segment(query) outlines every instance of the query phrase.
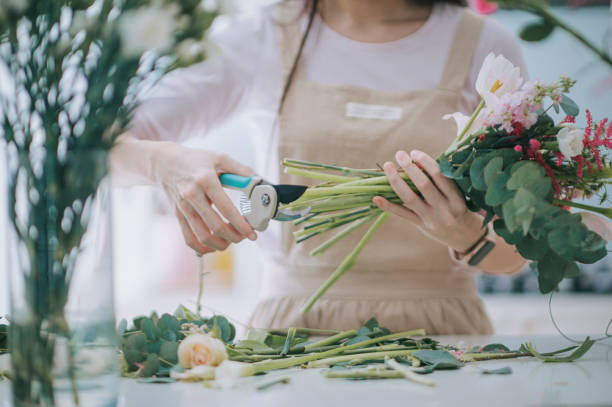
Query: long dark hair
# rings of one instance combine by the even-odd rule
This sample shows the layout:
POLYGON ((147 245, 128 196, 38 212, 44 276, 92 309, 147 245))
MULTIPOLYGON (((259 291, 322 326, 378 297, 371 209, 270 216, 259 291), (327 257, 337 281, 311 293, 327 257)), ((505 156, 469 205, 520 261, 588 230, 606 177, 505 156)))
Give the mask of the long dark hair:
MULTIPOLYGON (((311 30, 312 24, 320 2, 319 0, 304 0, 304 6, 303 13, 308 15, 308 22, 305 30, 302 36, 299 47, 293 62, 291 69, 284 85, 280 100, 278 107, 278 114, 281 111, 290 87, 306 41, 311 30)), ((452 4, 460 6, 466 6, 466 0, 406 0, 407 2, 422 6, 431 6, 435 4, 443 3, 452 4)))

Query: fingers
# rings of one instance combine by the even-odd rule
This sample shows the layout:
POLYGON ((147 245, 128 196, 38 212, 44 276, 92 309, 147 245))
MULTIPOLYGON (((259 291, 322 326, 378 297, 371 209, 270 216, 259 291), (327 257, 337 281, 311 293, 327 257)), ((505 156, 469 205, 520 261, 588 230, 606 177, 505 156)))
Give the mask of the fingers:
POLYGON ((218 170, 221 170, 221 172, 228 172, 244 176, 250 176, 256 173, 251 168, 233 159, 225 154, 218 154, 217 161, 216 165, 218 170))
POLYGON ((424 225, 421 219, 415 212, 404 206, 396 204, 390 202, 386 199, 378 196, 373 198, 373 203, 378 207, 383 210, 394 214, 408 220, 409 221, 418 226, 424 225))
POLYGON ((177 207, 175 213, 179 222, 184 239, 186 244, 196 252, 200 256, 209 252, 215 251, 214 249, 207 246, 199 242, 197 238, 192 231, 187 221, 181 212, 177 207))
POLYGON ((216 250, 223 250, 229 246, 229 242, 218 236, 213 235, 205 223, 197 212, 187 200, 181 199, 178 204, 178 208, 187 222, 189 227, 199 243, 203 245, 208 246, 216 250))
POLYGON ((396 154, 396 159, 405 172, 428 204, 433 207, 437 207, 441 205, 445 199, 438 189, 421 169, 416 165, 405 151, 398 151, 396 154))
POLYGON ((219 211, 243 237, 247 237, 251 240, 256 240, 257 236, 254 231, 237 209, 229 197, 225 192, 218 178, 214 177, 213 179, 209 178, 205 182, 203 186, 206 194, 211 200, 219 211))
POLYGON ((386 162, 384 165, 384 170, 386 175, 389 180, 390 184, 399 198, 403 201, 404 205, 421 216, 428 212, 430 208, 428 206, 410 187, 401 177, 397 171, 394 164, 390 162, 386 162))
POLYGON ((461 211, 465 209, 465 202, 464 197, 455 182, 441 174, 439 164, 431 157, 425 153, 414 149, 410 154, 411 159, 428 174, 434 182, 436 186, 448 200, 450 203, 452 208, 458 211, 461 211))
POLYGON ((244 239, 244 236, 239 233, 233 226, 226 223, 217 213, 212 207, 209 200, 198 187, 195 198, 189 202, 194 209, 195 209, 213 234, 220 237, 225 240, 230 241, 234 243, 238 243, 244 239))

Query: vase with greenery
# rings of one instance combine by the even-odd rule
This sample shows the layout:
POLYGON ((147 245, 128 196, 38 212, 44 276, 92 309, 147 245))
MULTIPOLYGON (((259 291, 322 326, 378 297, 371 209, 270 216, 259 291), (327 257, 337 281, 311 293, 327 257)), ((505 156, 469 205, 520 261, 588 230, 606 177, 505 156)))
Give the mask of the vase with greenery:
POLYGON ((118 383, 117 348, 113 304, 111 247, 112 243, 108 166, 108 154, 116 139, 126 128, 141 92, 170 70, 200 61, 204 58, 203 35, 216 16, 217 3, 205 10, 199 0, 161 1, 139 0, 23 0, 0 2, 0 130, 7 156, 9 222, 7 244, 9 284, 11 301, 9 339, 14 406, 111 406, 116 404, 118 383))

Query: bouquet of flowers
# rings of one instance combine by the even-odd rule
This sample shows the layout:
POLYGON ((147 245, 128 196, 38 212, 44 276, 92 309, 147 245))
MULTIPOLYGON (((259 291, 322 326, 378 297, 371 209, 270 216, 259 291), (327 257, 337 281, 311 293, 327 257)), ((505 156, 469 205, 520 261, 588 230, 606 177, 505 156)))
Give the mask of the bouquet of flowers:
MULTIPOLYGON (((469 209, 485 215, 483 226, 493 221, 495 232, 511 245, 537 269, 540 292, 552 292, 564 278, 576 276, 579 271, 576 262, 591 264, 607 256, 606 242, 610 237, 601 235, 587 228, 582 215, 570 213, 569 207, 577 207, 612 219, 612 211, 605 187, 612 182, 612 165, 608 155, 612 147, 612 124, 606 119, 596 122, 586 110, 587 127, 580 129, 574 124, 580 108, 566 95, 576 81, 563 76, 553 83, 547 84, 537 81, 523 82, 518 69, 502 56, 490 55, 485 59, 475 86, 483 99, 470 117, 460 113, 446 114, 445 119, 455 118, 458 129, 457 138, 438 159, 442 175, 454 180, 463 192, 469 209), (575 197, 600 195, 599 207, 572 201, 575 197), (565 119, 556 123, 548 113, 550 109, 566 112, 565 119)), ((298 243, 343 225, 348 227, 311 252, 316 255, 328 249, 345 236, 370 221, 375 220, 354 250, 306 304, 303 311, 307 312, 317 299, 354 263, 355 259, 387 215, 372 203, 373 196, 382 196, 395 203, 401 203, 381 169, 363 170, 285 159, 283 164, 287 173, 325 181, 308 189, 300 199, 287 206, 295 210, 310 208, 310 214, 294 222, 304 227, 294 233, 298 243)), ((419 191, 405 178, 414 191, 419 191)))

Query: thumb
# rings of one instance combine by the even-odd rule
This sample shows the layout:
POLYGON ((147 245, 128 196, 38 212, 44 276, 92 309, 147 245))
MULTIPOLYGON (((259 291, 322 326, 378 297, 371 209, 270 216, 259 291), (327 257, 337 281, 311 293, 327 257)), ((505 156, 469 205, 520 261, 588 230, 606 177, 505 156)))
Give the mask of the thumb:
POLYGON ((217 170, 221 172, 228 172, 247 177, 255 174, 255 171, 249 167, 233 159, 227 155, 221 154, 217 162, 217 170))

